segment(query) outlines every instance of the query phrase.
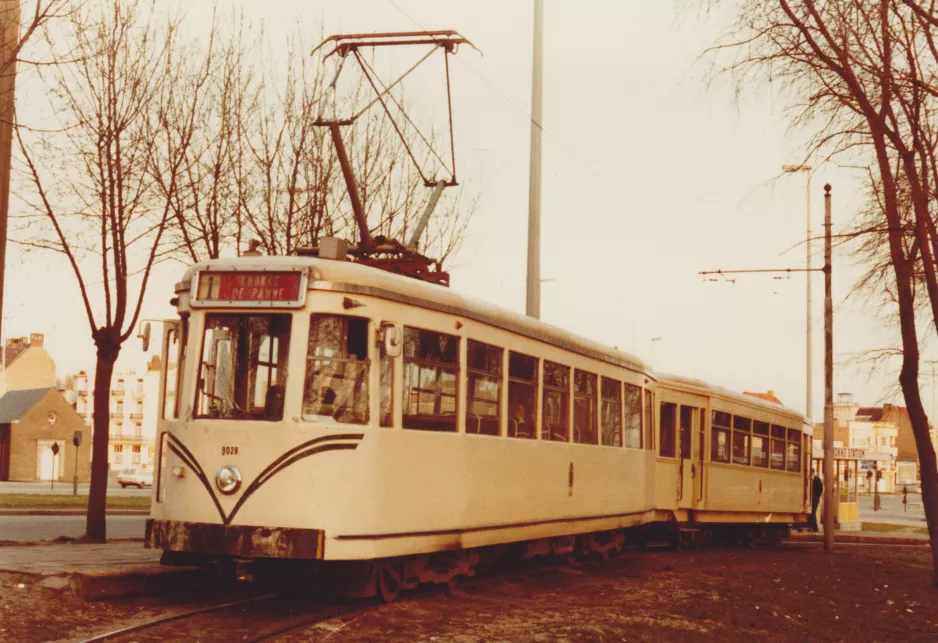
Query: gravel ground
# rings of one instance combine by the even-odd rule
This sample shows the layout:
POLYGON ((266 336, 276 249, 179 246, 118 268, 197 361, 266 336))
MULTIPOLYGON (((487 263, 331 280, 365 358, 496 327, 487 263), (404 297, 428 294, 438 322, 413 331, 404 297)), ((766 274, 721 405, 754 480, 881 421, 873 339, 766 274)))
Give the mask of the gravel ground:
MULTIPOLYGON (((938 590, 933 589, 930 556, 925 548, 843 546, 829 556, 816 547, 795 546, 772 549, 707 549, 696 552, 661 551, 631 552, 607 561, 588 561, 571 566, 531 565, 521 571, 464 581, 453 590, 428 586, 405 595, 397 603, 368 608, 279 639, 290 642, 452 641, 462 643, 489 641, 715 641, 892 640, 931 641, 938 639, 938 590)), ((189 609, 208 600, 205 596, 142 598, 84 604, 67 591, 43 587, 40 577, 0 573, 0 641, 75 640, 134 621, 189 609)), ((200 632, 197 627, 187 632, 191 641, 216 638, 220 632, 200 632)), ((230 641, 239 638, 233 630, 230 641)))

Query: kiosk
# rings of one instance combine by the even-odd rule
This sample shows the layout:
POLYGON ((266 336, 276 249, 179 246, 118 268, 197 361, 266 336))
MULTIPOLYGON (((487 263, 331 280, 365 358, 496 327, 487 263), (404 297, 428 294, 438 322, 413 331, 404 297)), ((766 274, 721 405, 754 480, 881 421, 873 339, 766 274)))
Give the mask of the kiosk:
MULTIPOLYGON (((870 452, 866 449, 858 448, 834 447, 834 510, 835 528, 844 531, 859 530, 861 526, 859 517, 858 484, 861 475, 865 475, 860 466, 860 462, 872 462, 887 461, 891 458, 889 454, 870 452)), ((829 482, 823 478, 823 448, 813 448, 813 467, 826 486, 829 482)), ((820 509, 822 516, 826 510, 822 502, 820 509)))

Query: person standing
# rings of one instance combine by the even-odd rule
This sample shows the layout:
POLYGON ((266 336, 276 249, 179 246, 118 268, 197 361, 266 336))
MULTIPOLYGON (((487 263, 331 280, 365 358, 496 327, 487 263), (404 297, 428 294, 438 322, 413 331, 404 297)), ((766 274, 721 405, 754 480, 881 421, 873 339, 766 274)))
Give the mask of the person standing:
POLYGON ((904 512, 907 512, 908 502, 907 496, 908 492, 907 486, 903 486, 903 492, 902 503, 904 507, 904 512))
POLYGON ((813 469, 812 474, 813 478, 812 483, 812 508, 809 520, 809 526, 812 531, 818 532, 819 528, 817 520, 817 511, 820 500, 823 494, 824 485, 821 479, 813 469))

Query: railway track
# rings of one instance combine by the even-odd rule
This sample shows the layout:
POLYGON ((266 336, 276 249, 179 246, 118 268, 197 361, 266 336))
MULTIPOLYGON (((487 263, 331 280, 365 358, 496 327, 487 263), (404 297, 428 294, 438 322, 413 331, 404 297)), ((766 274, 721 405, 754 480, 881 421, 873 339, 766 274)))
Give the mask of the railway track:
POLYGON ((79 643, 120 643, 177 640, 197 640, 202 643, 231 641, 233 634, 237 633, 236 639, 243 643, 258 643, 276 640, 281 637, 348 614, 367 611, 376 602, 364 600, 333 602, 307 594, 288 596, 281 594, 265 594, 181 612, 103 632, 89 638, 83 639, 79 643))
MULTIPOLYGON (((175 640, 230 641, 233 633, 239 633, 238 640, 247 643, 257 643, 273 641, 343 616, 361 614, 360 618, 378 603, 378 599, 352 599, 335 601, 307 592, 291 595, 282 592, 263 594, 180 612, 100 633, 90 638, 83 639, 78 643, 120 643, 175 640)), ((517 563, 481 569, 479 575, 461 580, 460 585, 466 589, 483 583, 537 573, 547 567, 565 566, 571 564, 557 559, 543 559, 537 563, 517 563)), ((837 542, 834 550, 883 547, 914 550, 927 549, 929 543, 913 544, 900 544, 868 542, 837 542)), ((823 541, 794 541, 755 546, 762 547, 801 550, 823 548, 823 541)), ((614 556, 675 548, 674 544, 654 543, 642 549, 629 549, 614 556)), ((722 544, 703 548, 720 550, 739 546, 722 544)))

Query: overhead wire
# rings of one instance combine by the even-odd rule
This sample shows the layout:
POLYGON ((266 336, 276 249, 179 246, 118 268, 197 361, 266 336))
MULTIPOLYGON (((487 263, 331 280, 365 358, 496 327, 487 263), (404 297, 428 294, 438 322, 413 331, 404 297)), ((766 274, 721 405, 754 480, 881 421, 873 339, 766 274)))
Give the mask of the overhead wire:
MULTIPOLYGON (((603 178, 602 174, 574 152, 570 147, 544 127, 542 123, 536 122, 528 110, 520 106, 505 93, 465 61, 460 58, 456 57, 457 61, 466 69, 475 76, 511 106, 518 114, 523 115, 528 122, 533 124, 554 143, 559 147, 573 160, 582 166, 590 177, 605 190, 618 199, 622 196, 614 192, 609 188, 610 183, 603 178)), ((426 31, 426 27, 401 8, 395 0, 387 0, 388 3, 420 29, 426 31)))

